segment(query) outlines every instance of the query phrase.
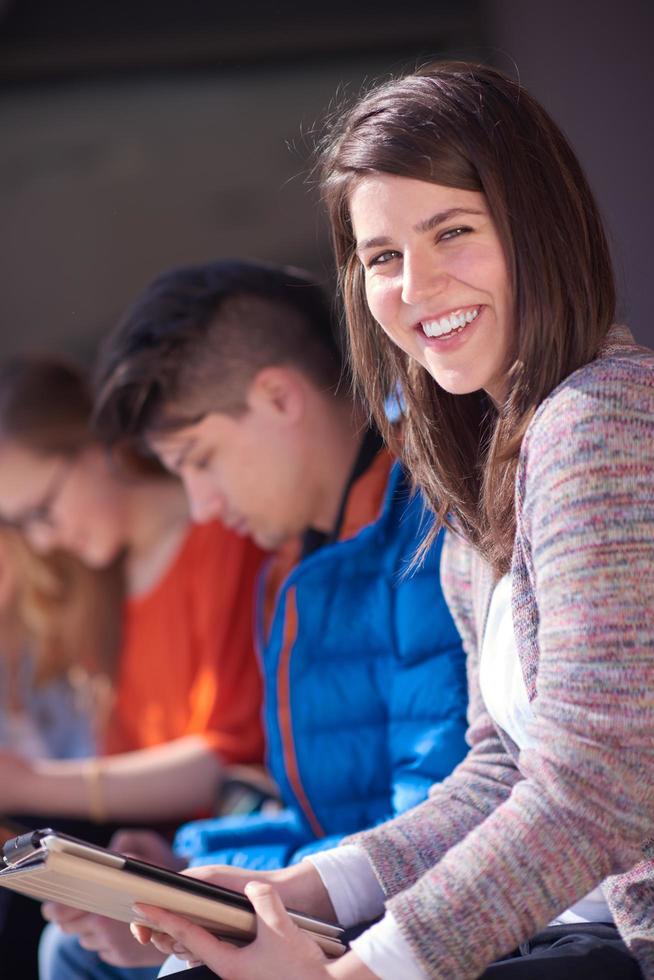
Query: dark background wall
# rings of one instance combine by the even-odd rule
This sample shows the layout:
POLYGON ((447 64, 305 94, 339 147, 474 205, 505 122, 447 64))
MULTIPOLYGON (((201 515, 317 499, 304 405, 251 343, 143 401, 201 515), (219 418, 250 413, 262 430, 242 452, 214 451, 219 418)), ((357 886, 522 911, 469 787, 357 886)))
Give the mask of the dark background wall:
POLYGON ((329 282, 331 263, 324 224, 310 174, 312 148, 325 115, 345 93, 357 92, 365 81, 434 57, 452 55, 484 59, 516 74, 562 124, 586 167, 609 225, 620 282, 621 312, 641 341, 654 345, 654 328, 649 312, 649 276, 652 263, 654 132, 652 128, 654 7, 649 0, 625 0, 621 3, 514 0, 452 0, 359 5, 331 2, 326 10, 305 4, 251 2, 239 9, 211 0, 184 3, 140 0, 89 3, 84 0, 11 0, 0 5, 0 325, 2 354, 37 346, 90 356, 98 339, 134 294, 153 274, 170 265, 219 256, 238 255, 303 264, 329 282))
POLYGON ((641 342, 654 347, 654 325, 651 278, 654 272, 654 59, 654 2, 650 0, 547 0, 492 0, 485 4, 486 28, 501 66, 508 70, 513 61, 525 86, 541 101, 567 134, 583 164, 601 206, 610 234, 620 294, 620 313, 641 342))

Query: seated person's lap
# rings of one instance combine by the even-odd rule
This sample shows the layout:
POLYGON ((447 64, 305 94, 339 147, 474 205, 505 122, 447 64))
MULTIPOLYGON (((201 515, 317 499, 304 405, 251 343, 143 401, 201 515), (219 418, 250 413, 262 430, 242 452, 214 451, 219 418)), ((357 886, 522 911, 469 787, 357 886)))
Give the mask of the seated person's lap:
POLYGON ((600 923, 585 923, 578 925, 550 927, 538 933, 526 946, 523 953, 517 951, 510 957, 492 964, 484 973, 480 980, 565 980, 639 980, 642 974, 634 958, 630 955, 617 930, 613 925, 600 923))

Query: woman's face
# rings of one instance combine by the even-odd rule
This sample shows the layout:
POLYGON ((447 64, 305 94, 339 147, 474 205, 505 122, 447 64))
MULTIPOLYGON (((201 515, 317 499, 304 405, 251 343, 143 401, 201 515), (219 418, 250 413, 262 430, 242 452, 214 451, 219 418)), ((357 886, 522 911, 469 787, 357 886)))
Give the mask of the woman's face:
POLYGON ((367 300, 371 313, 393 342, 423 366, 443 389, 456 395, 484 389, 497 405, 505 397, 505 374, 512 333, 512 297, 504 253, 483 194, 398 176, 381 174, 368 176, 357 184, 349 200, 357 253, 364 268, 367 300))
POLYGON ((100 448, 89 447, 74 457, 38 454, 8 440, 0 445, 0 519, 17 526, 37 552, 46 553, 58 548, 71 552, 91 567, 106 567, 126 544, 126 503, 124 494, 110 472, 105 455, 100 448))

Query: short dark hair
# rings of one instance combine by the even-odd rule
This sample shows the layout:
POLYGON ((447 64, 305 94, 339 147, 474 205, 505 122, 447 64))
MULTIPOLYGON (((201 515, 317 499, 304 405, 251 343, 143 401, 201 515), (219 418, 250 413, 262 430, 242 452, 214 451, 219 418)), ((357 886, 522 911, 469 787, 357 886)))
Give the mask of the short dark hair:
POLYGON ((93 427, 101 439, 111 445, 126 438, 138 440, 153 431, 193 424, 212 411, 238 416, 246 410, 247 390, 259 370, 272 365, 292 365, 304 373, 318 388, 335 392, 343 373, 343 361, 332 309, 323 289, 303 270, 245 261, 225 260, 171 269, 155 279, 136 300, 102 346, 96 373, 96 404, 93 427))

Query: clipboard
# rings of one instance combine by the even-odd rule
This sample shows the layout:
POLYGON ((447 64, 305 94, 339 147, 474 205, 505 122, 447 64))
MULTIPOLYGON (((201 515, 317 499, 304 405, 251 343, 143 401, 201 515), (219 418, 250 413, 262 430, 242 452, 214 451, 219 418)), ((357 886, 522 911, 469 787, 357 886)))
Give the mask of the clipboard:
MULTIPOLYGON (((45 827, 8 839, 2 848, 4 866, 0 871, 0 886, 41 901, 54 901, 121 921, 152 925, 143 917, 136 918, 132 908, 135 902, 151 904, 182 915, 211 932, 219 938, 237 945, 245 945, 256 936, 256 917, 250 901, 239 892, 180 874, 85 842, 45 827)), ((348 950, 341 927, 289 910, 289 915, 298 927, 310 935, 328 957, 336 958, 348 950)))

